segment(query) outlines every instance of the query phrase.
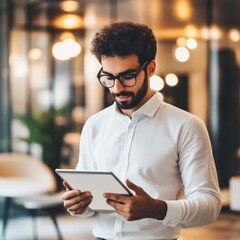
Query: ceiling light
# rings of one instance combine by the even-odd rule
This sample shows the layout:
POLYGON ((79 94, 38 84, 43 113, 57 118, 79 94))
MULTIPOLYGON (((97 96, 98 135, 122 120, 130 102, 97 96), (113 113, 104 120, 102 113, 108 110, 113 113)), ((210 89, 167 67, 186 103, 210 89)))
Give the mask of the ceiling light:
POLYGON ((184 21, 190 19, 190 18, 192 14, 192 8, 191 8, 189 0, 177 0, 175 4, 174 10, 176 15, 179 19, 184 21))
POLYGON ((83 21, 82 17, 79 16, 75 14, 62 14, 55 19, 53 23, 55 27, 59 28, 70 29, 76 29, 83 28, 83 21))
POLYGON ((67 0, 62 2, 61 1, 60 6, 62 9, 63 10, 67 12, 74 12, 78 10, 80 6, 80 5, 77 1, 67 0))

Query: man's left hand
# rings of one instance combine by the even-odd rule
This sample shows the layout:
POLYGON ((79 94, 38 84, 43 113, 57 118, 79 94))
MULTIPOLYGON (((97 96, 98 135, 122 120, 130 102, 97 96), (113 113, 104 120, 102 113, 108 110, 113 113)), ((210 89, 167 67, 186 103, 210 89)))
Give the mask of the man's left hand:
POLYGON ((167 205, 164 201, 156 199, 151 198, 142 188, 136 185, 129 180, 127 180, 126 183, 129 188, 135 192, 135 195, 131 196, 126 196, 118 194, 106 193, 105 192, 104 196, 107 200, 107 203, 113 207, 115 210, 116 208, 117 213, 124 217, 126 220, 131 221, 146 218, 153 218, 159 220, 163 220, 166 215, 167 209, 167 205))

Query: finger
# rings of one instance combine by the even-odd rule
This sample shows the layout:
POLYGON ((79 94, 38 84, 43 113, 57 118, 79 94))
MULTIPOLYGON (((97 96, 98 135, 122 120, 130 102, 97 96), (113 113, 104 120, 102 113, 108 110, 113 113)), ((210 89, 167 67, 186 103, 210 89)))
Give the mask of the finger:
POLYGON ((88 197, 90 198, 87 198, 75 203, 76 204, 69 206, 71 207, 67 207, 68 210, 74 212, 76 214, 80 214, 85 211, 85 210, 92 201, 92 197, 88 197))
POLYGON ((91 196, 91 193, 89 192, 83 192, 83 194, 80 190, 76 189, 73 189, 75 190, 70 190, 63 193, 62 195, 62 199, 63 201, 67 200, 80 196, 83 198, 85 198, 91 196))
POLYGON ((90 193, 88 192, 89 193, 84 192, 79 195, 75 195, 74 197, 68 198, 65 200, 64 201, 64 207, 67 208, 67 209, 76 205, 78 206, 81 205, 79 206, 83 205, 80 203, 85 201, 85 200, 89 201, 92 200, 92 197, 90 193))
POLYGON ((109 200, 120 203, 124 204, 126 201, 126 197, 122 195, 119 194, 105 193, 103 195, 104 198, 108 198, 106 199, 109 200))
POLYGON ((128 207, 126 207, 126 204, 119 203, 109 200, 107 200, 107 203, 115 209, 117 213, 123 217, 127 220, 129 221, 134 219, 130 212, 129 211, 128 207))
POLYGON ((107 199, 107 201, 106 201, 108 205, 112 206, 113 208, 120 212, 123 212, 124 210, 124 208, 125 204, 120 202, 112 201, 114 200, 107 199))
POLYGON ((76 190, 69 190, 63 193, 62 196, 62 200, 64 201, 75 197, 81 194, 80 190, 74 189, 76 190))
POLYGON ((132 182, 128 179, 126 181, 127 186, 132 190, 138 195, 146 195, 146 193, 143 189, 132 182))
POLYGON ((63 186, 65 187, 66 191, 72 190, 72 189, 69 184, 65 181, 63 181, 63 186))

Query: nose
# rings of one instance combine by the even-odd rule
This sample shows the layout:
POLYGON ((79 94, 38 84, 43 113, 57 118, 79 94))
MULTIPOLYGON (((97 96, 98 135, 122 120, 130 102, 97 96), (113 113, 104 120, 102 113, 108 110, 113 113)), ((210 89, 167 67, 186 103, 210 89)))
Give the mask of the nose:
POLYGON ((115 83, 112 89, 114 91, 112 92, 118 93, 124 90, 125 90, 125 88, 118 79, 115 79, 115 83))

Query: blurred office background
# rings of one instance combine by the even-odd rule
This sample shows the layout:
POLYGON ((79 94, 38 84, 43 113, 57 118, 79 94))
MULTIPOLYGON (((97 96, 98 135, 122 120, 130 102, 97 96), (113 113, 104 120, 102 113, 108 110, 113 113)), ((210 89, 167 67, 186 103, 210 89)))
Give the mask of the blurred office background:
POLYGON ((240 0, 75 0, 0 0, 0 153, 11 152, 27 153, 39 158, 53 170, 59 167, 74 168, 77 162, 79 139, 84 122, 92 114, 111 104, 111 98, 98 82, 96 75, 101 66, 89 51, 91 40, 96 31, 109 22, 127 20, 144 23, 153 29, 157 39, 158 47, 156 76, 151 79, 151 88, 162 93, 164 100, 201 117, 207 125, 212 143, 221 189, 228 194, 229 182, 232 177, 240 175, 240 14, 240 0))

